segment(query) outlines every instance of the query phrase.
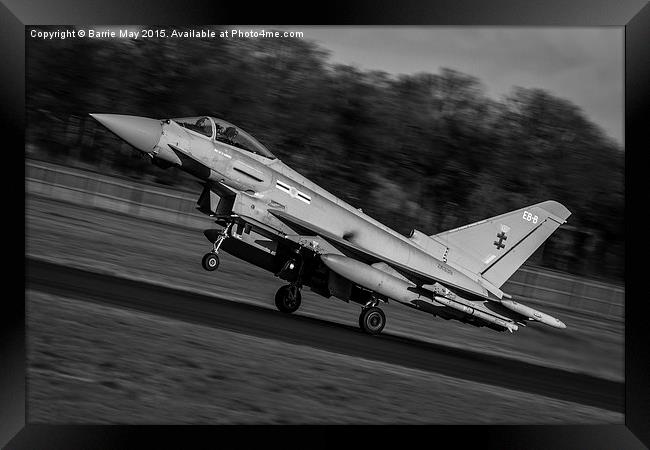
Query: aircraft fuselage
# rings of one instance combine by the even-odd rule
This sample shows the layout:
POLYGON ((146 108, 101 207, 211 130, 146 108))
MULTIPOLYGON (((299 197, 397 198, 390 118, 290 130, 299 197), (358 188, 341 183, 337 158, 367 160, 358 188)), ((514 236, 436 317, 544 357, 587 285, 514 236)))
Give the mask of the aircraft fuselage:
MULTIPOLYGON (((264 224, 287 235, 292 235, 296 231, 268 210, 279 210, 289 216, 306 223, 317 224, 318 228, 376 256, 379 260, 388 257, 425 277, 432 277, 449 285, 482 296, 488 296, 487 290, 467 275, 430 255, 407 238, 355 208, 293 170, 278 159, 269 159, 181 127, 174 120, 162 125, 163 132, 158 147, 172 146, 178 155, 179 151, 211 170, 202 173, 193 169, 191 165, 184 164, 189 172, 206 181, 218 183, 231 189, 240 196, 235 212, 248 220, 264 224)), ((324 243, 319 241, 319 246, 323 247, 324 243)))

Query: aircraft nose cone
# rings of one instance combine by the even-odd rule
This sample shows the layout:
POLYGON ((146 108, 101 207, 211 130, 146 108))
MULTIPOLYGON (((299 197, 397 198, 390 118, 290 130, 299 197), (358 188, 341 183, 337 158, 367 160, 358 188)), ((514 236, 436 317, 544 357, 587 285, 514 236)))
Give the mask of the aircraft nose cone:
POLYGON ((107 114, 89 114, 91 116, 119 137, 127 142, 139 150, 149 153, 159 142, 162 132, 162 123, 158 120, 144 117, 127 115, 107 114))

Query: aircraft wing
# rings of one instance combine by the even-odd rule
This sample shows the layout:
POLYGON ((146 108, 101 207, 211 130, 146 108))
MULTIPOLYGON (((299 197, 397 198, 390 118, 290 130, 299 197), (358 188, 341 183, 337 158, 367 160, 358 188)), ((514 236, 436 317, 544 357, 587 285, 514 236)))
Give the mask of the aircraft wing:
POLYGON ((270 213, 294 229, 298 229, 302 235, 309 233, 315 236, 320 236, 342 252, 344 255, 349 256, 366 263, 370 265, 380 262, 385 262, 420 285, 430 283, 434 278, 427 274, 416 270, 357 246, 341 237, 336 236, 314 224, 308 223, 294 217, 284 211, 275 209, 268 209, 269 214, 270 213))
MULTIPOLYGON (((288 214, 284 211, 269 208, 268 212, 272 214, 292 228, 300 231, 301 235, 318 236, 330 243, 345 255, 372 266, 377 269, 398 277, 402 276, 414 283, 428 290, 435 291, 433 282, 437 284, 435 279, 430 275, 418 271, 359 247, 343 238, 334 235, 316 225, 307 223, 288 214)), ((521 323, 527 319, 537 321, 558 328, 566 328, 565 324, 555 318, 509 299, 494 300, 489 298, 482 301, 464 301, 473 308, 489 315, 496 315, 500 318, 507 319, 521 323)), ((477 316, 479 320, 485 320, 477 316)), ((489 319, 486 323, 490 323, 489 319)))

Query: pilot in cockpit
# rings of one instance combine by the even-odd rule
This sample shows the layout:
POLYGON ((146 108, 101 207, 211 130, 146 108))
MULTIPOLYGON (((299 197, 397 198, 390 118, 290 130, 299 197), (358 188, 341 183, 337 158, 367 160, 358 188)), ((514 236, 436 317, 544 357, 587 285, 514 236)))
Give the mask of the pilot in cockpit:
POLYGON ((226 128, 223 134, 227 139, 232 140, 238 135, 238 131, 235 127, 231 126, 226 128))
POLYGON ((205 117, 198 119, 195 125, 195 129, 201 133, 207 136, 210 136, 212 132, 212 125, 211 120, 206 117, 205 117))

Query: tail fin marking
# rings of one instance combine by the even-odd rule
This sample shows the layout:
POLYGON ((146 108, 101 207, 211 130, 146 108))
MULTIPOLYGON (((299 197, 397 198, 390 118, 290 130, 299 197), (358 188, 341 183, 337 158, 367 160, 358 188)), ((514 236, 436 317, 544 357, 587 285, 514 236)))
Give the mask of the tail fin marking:
POLYGON ((554 201, 546 201, 435 235, 429 237, 449 248, 447 259, 480 275, 495 286, 500 287, 571 214, 563 205, 554 201))

